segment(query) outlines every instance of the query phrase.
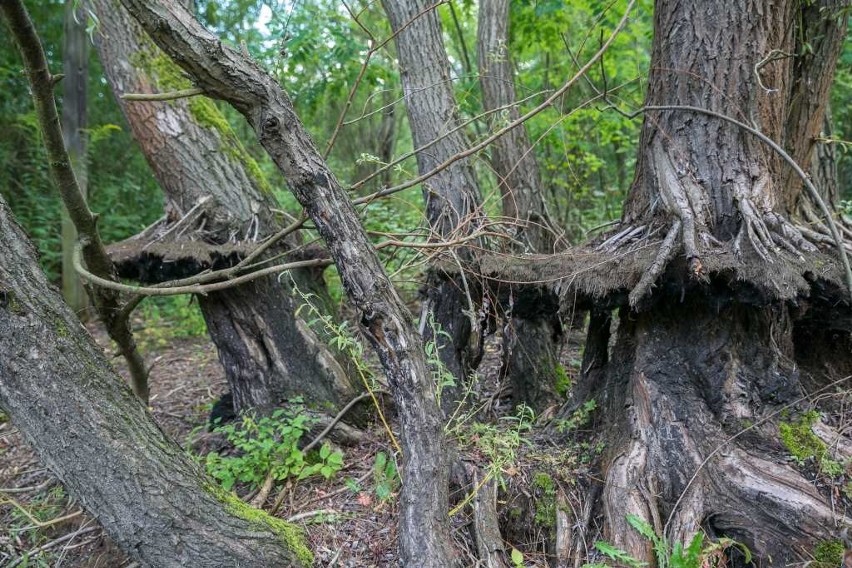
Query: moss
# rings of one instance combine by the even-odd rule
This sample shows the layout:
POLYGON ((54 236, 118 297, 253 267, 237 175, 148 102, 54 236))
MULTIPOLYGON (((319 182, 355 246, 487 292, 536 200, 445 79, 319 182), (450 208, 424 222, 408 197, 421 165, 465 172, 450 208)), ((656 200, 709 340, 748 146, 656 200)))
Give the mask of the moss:
POLYGON ((22 316, 26 314, 26 311, 23 306, 18 300, 14 291, 10 290, 0 290, 0 309, 5 309, 15 315, 22 316))
POLYGON ((781 422, 779 426, 781 441, 793 457, 801 464, 810 459, 814 460, 821 472, 829 476, 836 476, 842 474, 842 466, 837 462, 829 458, 826 445, 813 432, 812 427, 820 415, 814 410, 802 414, 796 422, 781 422))
POLYGON ((555 484, 551 476, 543 472, 536 472, 533 478, 533 485, 536 490, 537 495, 535 521, 539 525, 547 527, 555 527, 556 519, 556 495, 555 484))
POLYGON ((812 432, 812 427, 818 417, 818 412, 810 411, 801 415, 797 422, 781 422, 779 428, 781 440, 792 456, 799 462, 803 462, 810 458, 819 458, 826 450, 824 443, 812 432))
POLYGON ((211 100, 201 97, 193 97, 189 102, 188 109, 200 126, 216 130, 220 135, 223 144, 222 149, 224 153, 244 167, 248 176, 253 179, 260 191, 269 195, 274 194, 272 189, 256 160, 246 151, 223 114, 211 100))
MULTIPOLYGON (((214 129, 220 134, 223 145, 222 149, 224 153, 242 165, 261 191, 271 195, 272 189, 256 161, 248 153, 242 145, 225 117, 212 100, 199 96, 189 98, 188 109, 201 126, 214 129)), ((192 88, 192 84, 179 66, 157 49, 146 39, 141 43, 144 47, 131 57, 131 64, 141 69, 156 81, 157 88, 161 91, 171 91, 192 88)))
POLYGON ((840 540, 827 540, 817 544, 813 551, 814 561, 812 564, 813 568, 835 568, 841 564, 844 547, 840 540))
POLYGON ((61 338, 68 338, 70 334, 68 329, 64 322, 61 318, 57 317, 54 322, 57 335, 61 338))
POLYGON ((300 564, 310 567, 313 563, 313 554, 306 545, 304 532, 297 526, 270 515, 243 502, 234 494, 224 490, 216 484, 210 483, 206 488, 208 492, 225 505, 227 512, 257 527, 261 531, 268 530, 281 538, 287 549, 294 553, 300 564))
POLYGON ((557 363, 554 369, 555 380, 554 381, 554 387, 558 395, 563 397, 566 396, 572 385, 572 381, 565 368, 561 364, 557 363))

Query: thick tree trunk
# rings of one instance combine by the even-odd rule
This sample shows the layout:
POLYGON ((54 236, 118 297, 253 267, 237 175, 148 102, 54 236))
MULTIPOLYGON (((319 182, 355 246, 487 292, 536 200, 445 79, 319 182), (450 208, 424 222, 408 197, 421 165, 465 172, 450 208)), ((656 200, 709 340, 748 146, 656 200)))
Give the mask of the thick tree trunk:
POLYGON ((684 302, 660 302, 655 309, 640 314, 621 312, 611 361, 602 380, 592 390, 605 415, 619 418, 610 424, 609 439, 616 443, 606 449, 610 461, 602 500, 611 539, 638 558, 652 562, 651 543, 634 532, 625 521, 625 514, 638 514, 673 542, 686 542, 702 528, 712 537, 729 536, 747 545, 764 566, 783 566, 798 559, 818 541, 834 537, 832 527, 840 520, 822 494, 785 458, 776 421, 763 421, 772 410, 795 401, 801 394, 798 374, 794 365, 788 308, 782 305, 751 307, 731 303, 719 309, 700 296, 684 302), (738 439, 725 444, 728 438, 743 433, 738 439))
MULTIPOLYGON (((444 47, 440 22, 433 0, 382 0, 394 32, 408 117, 415 149, 431 145, 416 155, 419 172, 424 175, 443 162, 465 150, 467 145, 463 130, 453 130, 459 125, 448 58, 444 47)), ((458 379, 456 387, 444 391, 442 406, 451 413, 464 390, 463 384, 482 358, 483 323, 478 314, 481 301, 481 288, 469 279, 466 283, 460 278, 446 278, 433 270, 428 278, 425 309, 434 314, 435 323, 446 333, 435 336, 442 362, 458 379)), ((435 240, 448 239, 469 234, 482 224, 481 199, 472 164, 467 160, 459 160, 423 183, 427 217, 435 240)), ((469 261, 473 252, 469 249, 456 251, 463 263, 469 261)))
POLYGON ((34 250, 0 198, 0 300, 0 405, 30 442, 42 460, 128 555, 150 566, 164 567, 277 566, 311 566, 311 555, 298 528, 253 509, 215 486, 177 444, 163 434, 146 410, 121 381, 102 352, 39 270, 34 250))
MULTIPOLYGON (((554 238, 544 202, 538 166, 524 126, 520 126, 495 141, 491 147, 490 163, 497 177, 502 198, 502 212, 508 223, 513 223, 514 251, 521 253, 553 253, 554 238)), ((559 373, 558 351, 561 325, 557 315, 531 312, 535 316, 528 320, 509 313, 504 323, 503 344, 503 373, 513 386, 513 399, 516 404, 524 402, 539 411, 558 399, 557 384, 559 373)), ((490 117, 492 131, 499 128, 499 124, 516 120, 521 116, 516 102, 513 67, 508 54, 509 30, 509 0, 492 0, 480 4, 478 18, 478 63, 484 111, 495 111, 490 117)))
MULTIPOLYGON (((62 127, 66 148, 82 194, 86 197, 88 172, 86 153, 87 103, 88 60, 89 54, 85 11, 72 0, 66 0, 63 45, 63 68, 62 127)), ((88 303, 82 283, 73 266, 73 256, 78 237, 76 229, 65 208, 63 208, 62 223, 62 289, 65 302, 84 320, 89 316, 86 312, 88 303)))
MULTIPOLYGON (((167 218, 172 224, 180 221, 199 204, 197 217, 186 219, 173 246, 181 247, 181 239, 201 239, 215 244, 259 241, 283 228, 270 209, 277 206, 270 187, 213 102, 200 97, 162 102, 129 102, 120 97, 126 93, 166 92, 191 86, 181 70, 147 39, 141 27, 122 10, 105 0, 92 0, 100 21, 97 46, 108 79, 133 132, 166 195, 167 218)), ((340 361, 294 313, 299 304, 286 280, 268 276, 249 284, 199 297, 199 304, 224 367, 236 410, 271 407, 295 396, 304 396, 308 403, 340 408, 361 389, 349 378, 340 361)), ((292 276, 304 293, 324 285, 306 270, 296 270, 292 276)), ((291 238, 287 243, 273 248, 268 255, 284 253, 299 242, 291 238)))
MULTIPOLYGON (((790 217, 796 200, 786 194, 784 165, 778 155, 747 132, 711 115, 681 110, 648 110, 642 132, 637 173, 617 235, 603 244, 614 250, 648 239, 660 243, 660 251, 648 274, 656 289, 651 296, 631 293, 630 307, 622 307, 611 344, 608 314, 596 311, 589 331, 582 389, 600 404, 608 445, 603 461, 605 476, 603 499, 607 538, 643 561, 654 562, 651 543, 628 526, 625 515, 638 514, 671 542, 686 542, 701 528, 711 536, 730 536, 747 545, 761 566, 782 566, 805 559, 817 541, 836 537, 835 523, 849 523, 789 460, 779 435, 777 411, 801 398, 806 381, 800 376, 794 327, 805 306, 836 301, 813 274, 811 298, 799 298, 799 312, 780 298, 780 291, 767 284, 766 273, 801 279, 805 270, 803 255, 822 255, 790 217), (739 280, 704 269, 702 257, 734 254, 742 270, 739 280)), ((793 51, 800 2, 751 0, 735 3, 656 3, 655 34, 647 106, 686 105, 711 110, 753 125, 780 144, 795 147, 799 141, 784 139, 791 132, 804 136, 801 124, 821 124, 824 105, 816 100, 795 112, 793 51)), ((830 74, 837 50, 822 55, 821 69, 830 74)), ((834 317, 843 318, 849 307, 840 304, 834 317)))
POLYGON ((347 195, 314 146, 280 85, 240 53, 224 45, 182 9, 162 1, 122 0, 122 4, 137 18, 155 42, 177 62, 209 96, 227 100, 248 120, 267 152, 287 179, 289 186, 314 223, 338 268, 345 289, 360 315, 362 329, 374 347, 385 370, 399 413, 403 451, 400 511, 400 548, 402 565, 407 566, 445 568, 459 564, 453 549, 448 516, 448 460, 442 420, 427 367, 422 343, 410 321, 411 317, 384 271, 347 195))

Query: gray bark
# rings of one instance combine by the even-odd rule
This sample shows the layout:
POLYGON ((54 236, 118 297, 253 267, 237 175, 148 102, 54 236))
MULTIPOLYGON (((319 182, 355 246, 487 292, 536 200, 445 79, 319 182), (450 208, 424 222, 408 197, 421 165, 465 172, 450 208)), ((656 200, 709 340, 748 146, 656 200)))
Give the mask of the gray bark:
MULTIPOLYGON (((607 537, 642 561, 654 562, 651 544, 628 526, 624 515, 637 514, 673 542, 688 542, 699 529, 714 537, 729 536, 747 545, 760 566, 784 566, 802 559, 818 540, 831 539, 834 522, 848 523, 789 460, 779 438, 777 414, 784 405, 793 405, 804 389, 795 330, 797 313, 770 290, 762 293, 720 274, 705 274, 699 257, 729 247, 751 271, 780 271, 787 261, 775 243, 782 234, 800 254, 817 254, 817 248, 799 238, 790 220, 796 200, 787 195, 783 162, 755 138, 715 117, 692 112, 654 111, 645 115, 635 181, 624 210, 623 223, 636 226, 673 223, 680 242, 657 281, 654 300, 634 310, 622 307, 612 341, 608 314, 594 312, 588 336, 582 389, 598 401, 608 444, 603 461, 605 484, 602 495, 607 537)), ((736 3, 656 3, 654 44, 646 105, 689 105, 715 111, 756 125, 768 136, 783 144, 786 131, 802 132, 797 125, 821 123, 823 102, 811 101, 799 116, 794 111, 794 58, 783 56, 767 62, 769 53, 792 53, 802 4, 792 1, 749 0, 736 3)), ((819 301, 819 282, 815 282, 811 300, 819 301)), ((827 52, 822 69, 834 66, 827 52)))
POLYGON ((205 29, 186 11, 162 1, 121 0, 163 50, 180 65, 209 96, 228 101, 248 120, 263 146, 287 179, 289 186, 314 223, 339 271, 346 292, 359 313, 362 329, 376 351, 386 373, 399 413, 403 451, 399 530, 400 555, 403 565, 442 568, 456 565, 448 519, 448 479, 447 450, 441 418, 426 365, 422 343, 411 323, 411 317, 384 271, 345 191, 329 169, 294 112, 291 102, 277 83, 243 55, 223 44, 205 29))
MULTIPOLYGON (((551 253, 554 242, 544 202, 538 166, 525 127, 517 127, 495 141, 490 148, 490 161, 497 177, 502 198, 502 211, 504 216, 517 223, 515 237, 525 248, 524 252, 551 253)), ((515 99, 514 72, 508 49, 509 37, 509 0, 492 0, 479 5, 477 56, 484 111, 503 109, 489 115, 490 128, 495 131, 503 124, 517 120, 521 116, 515 99)))
MULTIPOLYGON (((419 172, 423 175, 468 147, 463 130, 453 130, 460 124, 450 74, 450 66, 443 42, 441 26, 433 0, 383 0, 383 5, 394 31, 404 96, 415 149, 431 144, 427 150, 416 154, 419 172)), ((464 389, 462 385, 481 360, 483 326, 476 313, 481 302, 481 289, 469 278, 467 284, 458 278, 450 279, 432 270, 428 279, 425 310, 430 311, 443 332, 435 338, 443 364, 457 377, 457 386, 444 391, 442 402, 445 410, 451 413, 464 389)), ((426 215, 435 239, 442 239, 469 234, 482 224, 481 196, 470 160, 459 160, 423 183, 423 193, 426 205, 426 215)), ((471 249, 460 249, 458 253, 463 262, 470 261, 471 249)))
MULTIPOLYGON (((106 0, 92 0, 100 22, 97 46, 106 74, 121 107, 165 195, 168 221, 179 222, 195 205, 207 198, 200 215, 182 228, 174 246, 181 247, 181 238, 199 238, 212 243, 259 241, 284 228, 270 210, 278 205, 250 157, 213 103, 202 98, 155 102, 128 102, 119 97, 126 93, 166 92, 191 86, 181 70, 147 39, 142 29, 125 11, 106 0)), ((287 279, 268 276, 235 288, 198 297, 211 338, 218 348, 237 412, 249 408, 267 409, 298 395, 311 404, 340 408, 360 390, 348 375, 340 360, 294 312, 302 300, 294 298, 287 279)), ((297 270, 291 274, 303 292, 313 292, 320 283, 308 270, 297 270)), ((267 256, 280 254, 299 244, 293 237, 271 250, 267 256)))
POLYGON ((215 486, 185 452, 158 428, 142 403, 128 389, 70 309, 47 282, 36 261, 36 253, 0 197, 0 329, 0 406, 33 446, 40 458, 128 555, 150 567, 307 566, 312 562, 298 528, 251 509, 215 486))
MULTIPOLYGON (((553 253, 553 234, 545 206, 538 165, 524 126, 513 129, 495 141, 491 147, 490 163, 498 181, 502 199, 502 212, 507 221, 514 224, 515 252, 553 253)), ((558 399, 556 388, 559 340, 561 327, 557 314, 537 313, 532 318, 514 317, 509 313, 504 323, 503 344, 503 373, 513 386, 513 401, 517 404, 524 402, 539 411, 558 399)), ((520 113, 516 101, 513 69, 508 50, 509 32, 509 0, 491 0, 479 4, 477 53, 484 111, 495 111, 490 117, 491 130, 499 129, 501 124, 518 120, 520 113)))
MULTIPOLYGON (((66 147, 81 193, 86 197, 88 172, 86 147, 87 109, 87 92, 89 45, 86 30, 86 13, 72 0, 66 0, 63 45, 63 64, 62 129, 66 147)), ((73 254, 77 239, 77 230, 63 207, 62 224, 62 283, 63 297, 68 304, 82 319, 86 319, 87 298, 82 283, 73 266, 73 254)))

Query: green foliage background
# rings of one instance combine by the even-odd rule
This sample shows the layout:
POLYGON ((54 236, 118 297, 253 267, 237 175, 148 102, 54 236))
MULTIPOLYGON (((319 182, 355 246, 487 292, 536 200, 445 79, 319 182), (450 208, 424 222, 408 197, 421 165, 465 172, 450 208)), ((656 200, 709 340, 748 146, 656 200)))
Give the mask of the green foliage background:
MULTIPOLYGON (((372 44, 366 28, 379 43, 391 34, 379 2, 349 2, 358 15, 360 26, 337 0, 233 0, 228 2, 197 0, 198 16, 228 43, 246 46, 252 55, 283 84, 321 152, 332 137, 342 110, 347 109, 346 119, 329 156, 330 165, 344 184, 352 184, 378 169, 391 156, 398 157, 412 150, 392 41, 374 53, 348 106, 348 95, 372 44)), ((653 2, 640 0, 627 27, 600 63, 558 102, 526 123, 543 177, 549 208, 573 243, 586 239, 591 230, 617 218, 632 179, 640 121, 626 119, 594 98, 606 87, 609 97, 627 109, 641 106, 650 56, 653 2)), ((621 17, 627 1, 569 0, 513 0, 508 51, 516 69, 517 92, 523 112, 536 106, 577 71, 600 46, 621 17)), ((0 34, 0 190, 40 249, 43 266, 53 280, 60 272, 60 205, 50 180, 19 58, 7 34, 0 34)), ((89 187, 91 208, 101 214, 100 227, 107 243, 133 235, 162 214, 160 191, 114 100, 92 48, 89 87, 89 187)), ((466 132, 472 143, 487 134, 476 71, 476 1, 460 0, 439 9, 451 62, 454 88, 463 120, 473 119, 466 132)), ((416 187, 362 209, 363 220, 378 242, 391 233, 408 240, 424 239, 421 189, 416 187)), ((831 98, 836 140, 852 139, 852 42, 847 42, 831 98)), ((53 71, 61 69, 63 2, 48 0, 28 5, 40 33, 53 71)), ((219 104, 235 131, 272 182, 283 208, 296 212, 296 205, 277 171, 259 147, 245 121, 226 105, 219 104)), ((413 252, 382 252, 390 270, 406 290, 415 291, 419 272, 413 252)), ((362 195, 410 178, 417 168, 411 157, 362 186, 357 193, 362 195)), ((473 160, 489 207, 495 214, 499 207, 494 177, 483 154, 473 160)), ((849 195, 852 173, 849 144, 838 143, 841 186, 849 195)))

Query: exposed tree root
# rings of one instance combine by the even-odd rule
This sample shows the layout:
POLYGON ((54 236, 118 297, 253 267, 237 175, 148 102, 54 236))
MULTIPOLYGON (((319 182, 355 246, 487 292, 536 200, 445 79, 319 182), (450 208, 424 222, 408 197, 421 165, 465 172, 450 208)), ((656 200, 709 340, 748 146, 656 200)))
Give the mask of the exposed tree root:
POLYGON ((682 225, 680 220, 675 220, 665 238, 660 246, 659 251, 654 261, 647 271, 643 274, 639 282, 630 293, 629 300, 631 307, 635 307, 639 302, 650 290, 654 283, 674 256, 677 250, 676 246, 676 240, 680 234, 682 225))
MULTIPOLYGON (((793 405, 801 393, 796 368, 790 365, 785 308, 748 309, 731 305, 718 312, 693 299, 685 303, 669 302, 643 314, 623 312, 612 359, 590 389, 603 408, 608 428, 607 438, 622 441, 609 450, 602 500, 607 539, 641 560, 653 563, 652 544, 630 527, 625 518, 630 513, 644 519, 671 542, 688 542, 697 531, 703 530, 713 537, 729 536, 747 545, 762 566, 780 566, 805 559, 816 541, 835 538, 837 526, 852 522, 833 509, 827 499, 788 461, 774 420, 780 407, 793 405)), ((839 448, 852 444, 840 434, 821 426, 820 437, 832 438, 839 448)))

